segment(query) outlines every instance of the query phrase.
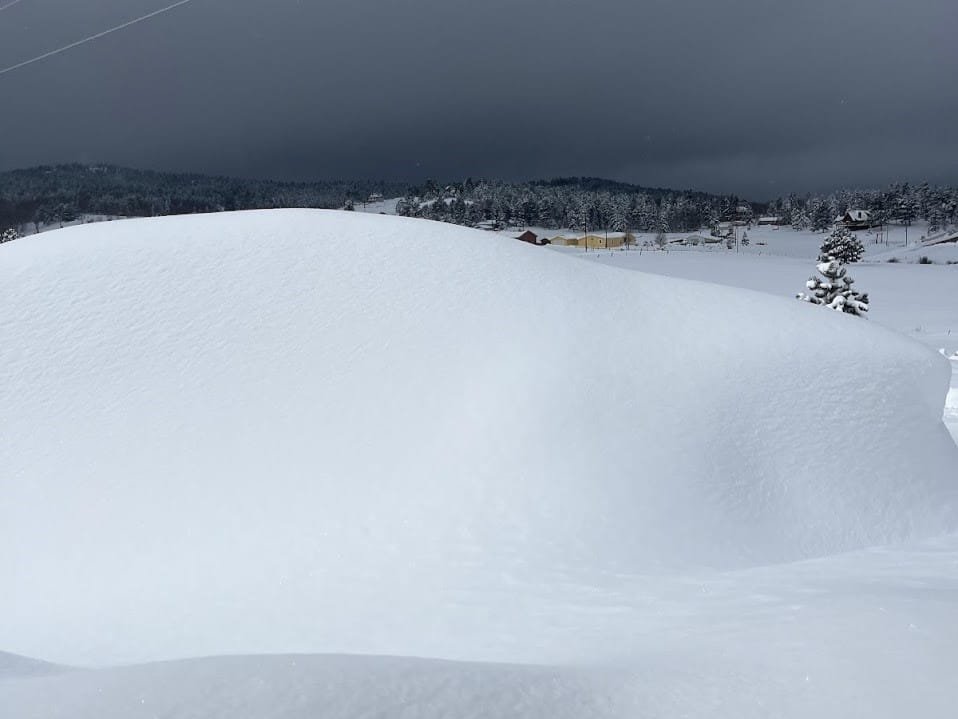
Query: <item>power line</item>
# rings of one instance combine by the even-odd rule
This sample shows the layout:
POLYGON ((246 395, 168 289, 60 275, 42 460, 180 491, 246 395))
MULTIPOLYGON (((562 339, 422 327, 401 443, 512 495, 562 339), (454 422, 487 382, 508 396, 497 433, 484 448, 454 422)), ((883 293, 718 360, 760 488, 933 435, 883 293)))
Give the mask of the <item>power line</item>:
MULTIPOLYGON (((30 59, 0 70, 0 76, 26 66, 54 56, 126 28, 165 13, 193 1, 194 0, 180 0, 172 4, 88 37, 30 59)), ((22 0, 14 0, 19 3, 22 0)))
POLYGON ((12 2, 9 2, 3 5, 0 5, 0 11, 6 10, 7 9, 22 2, 22 0, 12 0, 12 2))

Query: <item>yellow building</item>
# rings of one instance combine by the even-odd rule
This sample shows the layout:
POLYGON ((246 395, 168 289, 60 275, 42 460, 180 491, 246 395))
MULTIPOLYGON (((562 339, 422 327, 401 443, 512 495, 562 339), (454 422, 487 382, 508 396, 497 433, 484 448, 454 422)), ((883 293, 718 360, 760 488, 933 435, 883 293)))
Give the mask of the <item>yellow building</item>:
POLYGON ((588 249, 617 249, 623 247, 625 243, 625 236, 621 233, 610 233, 607 235, 603 233, 601 234, 589 234, 583 237, 576 238, 576 246, 588 249))
POLYGON ((584 236, 566 237, 562 235, 558 235, 550 239, 551 244, 559 246, 569 246, 592 250, 605 249, 618 249, 623 247, 626 243, 626 238, 628 238, 630 244, 634 244, 634 236, 616 231, 615 233, 590 234, 584 236))

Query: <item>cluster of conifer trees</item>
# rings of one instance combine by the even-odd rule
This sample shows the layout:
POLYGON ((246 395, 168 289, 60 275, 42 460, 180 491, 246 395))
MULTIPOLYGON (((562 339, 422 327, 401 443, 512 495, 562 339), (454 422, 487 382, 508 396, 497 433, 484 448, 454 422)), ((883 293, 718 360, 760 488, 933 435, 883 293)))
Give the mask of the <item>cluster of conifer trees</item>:
POLYGON ((825 195, 790 195, 765 203, 748 203, 736 196, 644 187, 594 178, 568 178, 518 183, 483 180, 444 184, 428 181, 417 186, 391 181, 279 182, 144 171, 108 166, 90 166, 74 164, 0 173, 0 230, 12 228, 23 234, 47 225, 70 223, 83 216, 146 216, 286 207, 350 208, 374 195, 401 197, 398 213, 470 226, 568 228, 580 231, 601 230, 659 233, 693 231, 733 219, 751 219, 761 213, 776 216, 780 223, 800 229, 827 231, 839 215, 850 209, 868 210, 877 223, 927 221, 931 232, 958 224, 958 188, 902 183, 883 190, 844 190, 825 195))
POLYGON ((444 186, 431 182, 412 188, 399 204, 399 213, 471 226, 567 228, 582 231, 601 229, 658 233, 692 231, 734 219, 752 220, 760 213, 776 217, 779 223, 801 229, 825 231, 848 209, 869 210, 875 223, 927 221, 931 232, 958 224, 958 188, 900 183, 883 190, 843 190, 825 195, 791 195, 765 203, 748 203, 734 195, 714 195, 700 192, 653 189, 590 178, 567 178, 543 182, 511 183, 488 181, 472 181, 444 186))
POLYGON ((0 230, 13 227, 23 233, 35 231, 42 225, 72 222, 82 216, 99 215, 132 217, 288 207, 333 208, 343 207, 345 197, 365 198, 374 192, 395 198, 405 192, 408 184, 382 181, 281 182, 144 171, 111 166, 91 166, 72 164, 0 173, 0 230))

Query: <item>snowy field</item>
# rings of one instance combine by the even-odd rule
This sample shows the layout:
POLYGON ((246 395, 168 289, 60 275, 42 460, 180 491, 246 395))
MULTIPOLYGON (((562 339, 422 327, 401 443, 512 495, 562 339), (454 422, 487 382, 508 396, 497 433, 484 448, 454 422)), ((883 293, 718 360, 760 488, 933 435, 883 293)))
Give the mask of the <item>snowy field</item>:
POLYGON ((767 241, 763 254, 703 251, 597 253, 535 247, 486 232, 376 214, 291 210, 133 220, 65 229, 0 246, 0 301, 9 308, 0 325, 0 585, 0 667, 0 704, 6 716, 38 719, 394 717, 953 717, 958 693, 958 449, 941 421, 951 370, 936 348, 957 349, 954 292, 958 266, 878 263, 854 268, 857 283, 873 294, 872 320, 843 316, 790 299, 808 277, 814 252, 767 241))
POLYGON ((82 214, 75 219, 69 221, 45 223, 47 222, 28 223, 23 226, 22 231, 26 235, 49 232, 69 227, 86 224, 117 221, 125 218, 121 216, 96 214, 82 214))
POLYGON ((381 201, 373 202, 359 202, 355 204, 355 211, 374 214, 397 215, 397 206, 401 198, 388 198, 381 201))
MULTIPOLYGON (((757 227, 736 229, 739 240, 745 230, 750 244, 728 249, 723 242, 693 246, 680 244, 691 236, 710 237, 707 230, 666 234, 669 252, 704 252, 718 255, 777 256, 811 260, 817 256, 819 247, 828 233, 796 230, 786 227, 757 227)), ((854 233, 863 243, 865 250, 864 263, 896 261, 903 263, 918 263, 923 255, 934 263, 946 264, 950 261, 958 264, 958 243, 935 244, 937 240, 953 235, 953 230, 930 232, 926 223, 917 222, 906 228, 901 225, 892 225, 881 230, 861 230, 854 233)), ((567 229, 553 229, 534 227, 528 229, 547 239, 560 235, 566 237, 579 237, 582 233, 567 229)), ((655 246, 655 234, 633 232, 636 242, 631 251, 655 246)), ((505 229, 497 234, 514 238, 527 227, 505 229)), ((604 230, 594 230, 589 233, 602 237, 604 230)))
MULTIPOLYGON (((954 374, 945 412, 946 422, 958 441, 958 243, 927 245, 914 240, 931 234, 919 223, 909 228, 907 245, 904 226, 893 226, 879 245, 873 232, 858 232, 866 250, 864 260, 849 269, 857 287, 870 293, 870 316, 871 320, 909 336, 951 357, 954 374), (928 257, 933 264, 920 264, 920 257, 928 257)), ((654 244, 652 235, 637 235, 637 248, 626 250, 586 252, 575 248, 548 248, 598 263, 658 274, 744 288, 786 298, 804 290, 804 283, 814 272, 814 262, 825 234, 786 229, 754 228, 748 231, 750 246, 731 250, 722 245, 690 247, 670 244, 667 251, 645 249, 644 244, 654 244)), ((668 235, 671 240, 686 238, 688 233, 668 235)))

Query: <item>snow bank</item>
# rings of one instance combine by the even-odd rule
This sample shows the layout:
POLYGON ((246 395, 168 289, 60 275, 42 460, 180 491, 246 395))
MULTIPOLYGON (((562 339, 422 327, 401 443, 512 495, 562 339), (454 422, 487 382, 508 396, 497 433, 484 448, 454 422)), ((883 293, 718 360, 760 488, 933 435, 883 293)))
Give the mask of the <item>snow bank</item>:
POLYGON ((15 678, 30 678, 57 674, 68 670, 67 668, 31 658, 8 653, 0 652, 0 681, 15 678))
POLYGON ((443 224, 374 215, 296 210, 149 219, 72 228, 0 247, 0 300, 9 310, 0 322, 0 587, 0 617, 0 646, 66 661, 122 661, 239 651, 357 651, 484 659, 502 657, 509 642, 444 643, 440 631, 412 609, 438 597, 468 606, 471 588, 488 576, 548 579, 581 571, 615 574, 737 568, 791 561, 939 533, 956 526, 956 449, 940 420, 950 371, 940 355, 865 321, 740 290, 592 266, 512 240, 443 224), (391 619, 380 624, 385 596, 393 600, 391 619))
POLYGON ((206 719, 229 719, 240 716, 292 719, 347 719, 380 716, 480 716, 567 719, 594 717, 626 716, 636 700, 629 701, 622 689, 624 677, 606 676, 596 671, 513 665, 484 665, 378 657, 312 656, 276 656, 203 659, 69 674, 42 681, 27 682, 0 688, 5 710, 15 717, 68 717, 72 719, 146 719, 157 717, 202 716, 206 719))

